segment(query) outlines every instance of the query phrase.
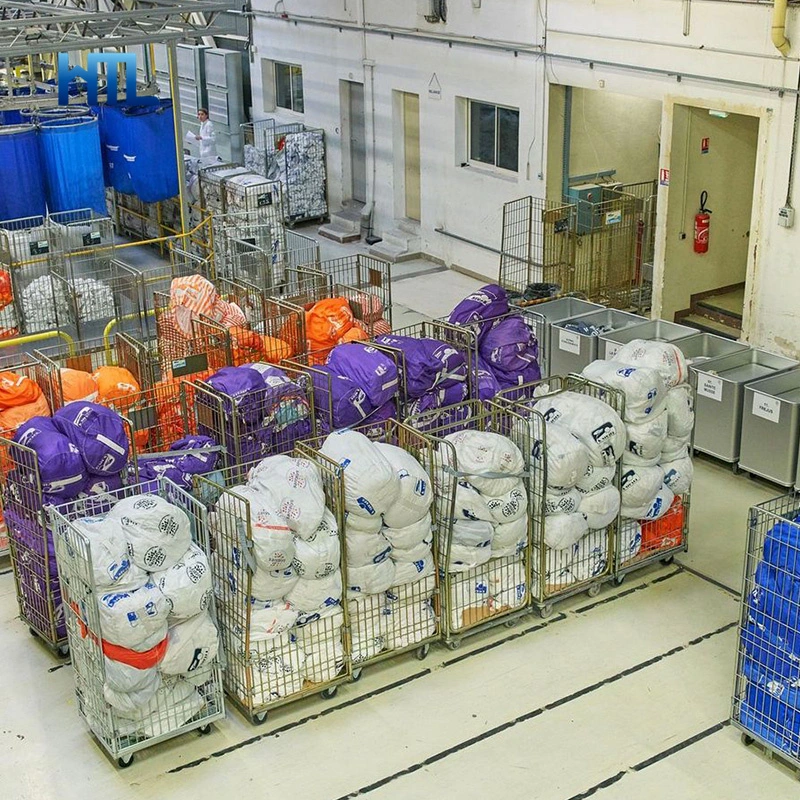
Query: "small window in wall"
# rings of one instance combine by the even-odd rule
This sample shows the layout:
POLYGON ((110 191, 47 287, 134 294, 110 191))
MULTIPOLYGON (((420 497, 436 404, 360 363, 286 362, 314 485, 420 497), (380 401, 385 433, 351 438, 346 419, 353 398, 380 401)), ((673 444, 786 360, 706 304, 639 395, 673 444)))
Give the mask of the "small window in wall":
POLYGON ((506 170, 518 172, 519 131, 519 109, 469 100, 469 160, 487 164, 506 170))
POLYGON ((275 86, 276 106, 300 113, 304 112, 302 67, 275 61, 275 86))

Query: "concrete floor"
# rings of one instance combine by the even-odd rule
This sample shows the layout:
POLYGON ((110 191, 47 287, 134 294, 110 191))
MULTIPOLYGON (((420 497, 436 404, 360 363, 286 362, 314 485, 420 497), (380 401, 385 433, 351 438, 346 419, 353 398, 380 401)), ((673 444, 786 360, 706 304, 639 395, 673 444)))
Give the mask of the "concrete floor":
MULTIPOLYGON (((608 800, 744 800, 798 797, 797 779, 740 744, 738 733, 727 725, 733 676, 738 600, 748 506, 779 494, 779 489, 736 475, 715 462, 698 458, 692 502, 690 551, 670 566, 656 565, 630 575, 621 587, 605 586, 599 597, 576 596, 559 605, 551 618, 526 617, 512 630, 501 628, 467 639, 455 653, 436 645, 424 663, 407 656, 367 668, 360 682, 343 686, 332 701, 315 697, 273 711, 263 727, 253 727, 232 709, 207 737, 190 734, 142 752, 127 771, 113 767, 77 716, 70 668, 32 640, 18 618, 11 574, 0 574, 0 680, 4 689, 0 713, 4 798, 32 800, 120 800, 154 798, 201 800, 227 797, 320 800, 364 796, 380 800, 419 798, 575 800, 591 796, 608 800)), ((477 282, 426 263, 408 263, 395 271, 395 323, 446 312, 477 282)))

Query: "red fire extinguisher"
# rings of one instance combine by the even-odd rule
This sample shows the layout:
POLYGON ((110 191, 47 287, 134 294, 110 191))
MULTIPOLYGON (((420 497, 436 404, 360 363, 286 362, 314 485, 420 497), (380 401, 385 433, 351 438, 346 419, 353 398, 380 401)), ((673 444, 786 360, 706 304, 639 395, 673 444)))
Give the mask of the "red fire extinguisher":
POLYGON ((694 243, 693 245, 695 253, 707 253, 709 244, 710 216, 712 211, 705 207, 708 197, 707 191, 702 191, 700 197, 700 211, 695 215, 694 222, 694 243))

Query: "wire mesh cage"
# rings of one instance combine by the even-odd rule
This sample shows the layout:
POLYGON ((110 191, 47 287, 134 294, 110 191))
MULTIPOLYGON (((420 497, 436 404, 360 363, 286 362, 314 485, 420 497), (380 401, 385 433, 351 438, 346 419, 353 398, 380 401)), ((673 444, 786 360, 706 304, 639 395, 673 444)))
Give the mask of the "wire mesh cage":
MULTIPOLYGON (((339 683, 351 678, 346 602, 343 589, 346 573, 345 545, 330 548, 319 560, 314 573, 300 576, 294 563, 300 564, 294 537, 280 525, 259 498, 259 492, 243 485, 249 469, 260 462, 225 469, 219 482, 198 477, 199 489, 210 499, 210 528, 213 545, 212 565, 219 618, 226 658, 225 689, 231 701, 254 723, 264 722, 270 709, 319 692, 325 697, 332 697, 339 683), (280 547, 274 538, 283 536, 285 548, 280 547), (273 537, 263 526, 273 525, 273 537)), ((302 458, 291 465, 302 480, 316 483, 313 471, 321 482, 327 510, 319 527, 310 533, 338 541, 344 522, 344 499, 341 467, 320 457, 311 462, 302 458)))
MULTIPOLYGON (((109 591, 116 602, 132 595, 96 585, 96 561, 103 557, 92 557, 98 540, 90 534, 92 523, 97 523, 119 502, 127 498, 146 497, 152 486, 133 485, 104 495, 63 505, 51 511, 56 555, 62 580, 63 598, 79 714, 107 753, 123 767, 130 764, 136 752, 192 730, 208 731, 211 724, 225 716, 221 660, 219 656, 196 650, 189 672, 175 675, 167 674, 164 662, 152 657, 153 650, 137 653, 137 677, 154 678, 159 687, 144 705, 108 701, 121 693, 118 675, 129 664, 128 655, 134 652, 109 641, 112 635, 103 629, 108 619, 109 591)), ((208 557, 210 550, 206 508, 176 486, 163 479, 159 484, 158 495, 187 514, 194 543, 208 557)), ((216 624, 213 597, 207 609, 201 616, 216 624)), ((147 612, 156 617, 158 608, 151 602, 147 612)))
POLYGON ((56 306, 50 271, 52 260, 58 252, 60 243, 55 230, 47 225, 44 217, 38 216, 5 221, 0 224, 0 300, 0 338, 14 337, 19 333, 30 334, 57 328, 56 306))
POLYGON ((158 361, 161 380, 204 377, 231 363, 230 338, 227 329, 209 320, 201 319, 191 314, 186 315, 178 314, 172 305, 170 296, 159 292, 154 292, 153 297, 158 346, 158 361))
POLYGON ((575 234, 574 269, 570 290, 582 292, 587 299, 598 302, 613 308, 629 308, 636 283, 635 249, 638 229, 638 217, 636 209, 636 199, 629 195, 604 189, 602 200, 596 204, 582 199, 577 201, 575 234))
POLYGON ((287 250, 287 232, 284 226, 283 218, 277 219, 269 213, 274 208, 270 206, 259 211, 240 212, 215 215, 212 221, 214 253, 217 274, 226 277, 236 277, 237 253, 235 242, 243 242, 270 254, 276 258, 287 250))
POLYGON ((286 215, 286 221, 291 224, 326 217, 328 213, 325 139, 323 130, 309 128, 301 123, 279 124, 274 119, 264 119, 243 125, 245 165, 253 171, 269 178, 280 180, 284 187, 286 215))
POLYGON ((283 227, 286 214, 283 186, 280 181, 268 179, 257 173, 247 172, 225 178, 222 183, 223 203, 224 213, 242 213, 255 212, 258 217, 277 227, 283 227))
POLYGON ((57 252, 52 262, 51 272, 56 305, 56 318, 60 326, 73 329, 81 340, 100 337, 107 323, 118 315, 116 290, 113 281, 114 273, 111 265, 114 249, 114 232, 111 217, 99 215, 91 209, 81 209, 75 211, 52 213, 46 223, 55 233, 57 252))
MULTIPOLYGON (((392 465, 402 463, 409 493, 417 497, 416 511, 391 522, 404 521, 420 514, 419 518, 408 525, 393 528, 385 523, 380 533, 362 533, 349 525, 353 517, 346 513, 341 538, 347 543, 348 583, 348 611, 353 679, 357 679, 365 666, 411 650, 420 660, 426 657, 431 643, 439 638, 440 628, 437 612, 439 587, 435 542, 447 540, 453 515, 453 494, 433 492, 433 477, 436 467, 436 441, 395 420, 386 420, 373 425, 359 426, 353 429, 381 446, 385 456, 391 451, 392 465), (359 582, 359 572, 374 568, 389 567, 390 578, 383 578, 383 591, 365 593, 353 585, 359 582), (418 498, 427 494, 431 497, 427 513, 418 498), (417 463, 410 463, 398 450, 402 450, 417 463)), ((326 437, 317 437, 298 443, 297 454, 312 460, 328 461, 321 452, 326 437)), ((347 487, 348 474, 345 466, 342 477, 347 487)))
POLYGON ((240 165, 232 163, 221 163, 201 168, 199 172, 199 194, 201 208, 206 212, 214 214, 225 214, 225 193, 223 187, 223 183, 226 178, 247 174, 251 171, 240 165))
POLYGON ((227 467, 248 464, 271 455, 290 454, 298 441, 310 437, 315 432, 313 395, 308 374, 285 366, 262 368, 262 386, 235 396, 201 380, 191 387, 194 393, 191 404, 187 405, 192 421, 191 426, 198 434, 208 436, 224 448, 227 467))
MULTIPOLYGON (((109 396, 127 392, 136 392, 154 382, 152 354, 145 345, 119 332, 110 347, 104 342, 83 342, 76 345, 63 343, 36 350, 34 354, 38 362, 37 381, 40 385, 50 384, 54 411, 72 401, 86 399, 106 404, 105 394, 98 395, 98 384, 94 381, 94 392, 88 391, 92 388, 86 380, 76 380, 84 376, 74 376, 71 371, 78 371, 92 375, 103 367, 119 367, 128 371, 133 376, 134 384, 126 378, 122 386, 109 392, 109 396)), ((123 380, 123 375, 112 373, 116 384, 123 380)))
POLYGON ((391 263, 362 253, 350 256, 320 262, 313 268, 331 277, 332 287, 338 295, 346 297, 349 301, 355 317, 365 324, 371 336, 389 332, 392 326, 391 263))
POLYGON ((574 230, 576 210, 573 204, 555 202, 529 196, 505 204, 503 208, 502 237, 499 278, 500 285, 514 294, 517 302, 524 303, 548 298, 571 290, 575 248, 574 230))
POLYGON ((800 698, 796 687, 800 679, 798 601, 798 582, 800 575, 800 497, 793 492, 750 508, 748 521, 741 607, 737 639, 736 671, 731 708, 731 722, 742 731, 743 742, 748 745, 756 743, 771 757, 775 756, 800 774, 800 698))
MULTIPOLYGON (((606 414, 586 414, 583 424, 600 419, 590 438, 596 448, 588 462, 593 466, 590 475, 597 479, 598 491, 606 490, 614 495, 603 508, 590 516, 579 511, 586 495, 573 486, 565 486, 555 470, 561 456, 563 446, 557 439, 548 446, 548 426, 566 415, 581 415, 574 408, 559 402, 570 396, 580 395, 599 401, 600 407, 608 407, 621 419, 624 414, 624 397, 621 393, 579 377, 580 376, 552 376, 546 380, 501 392, 497 397, 497 403, 512 409, 529 429, 529 448, 526 452, 526 466, 533 476, 532 602, 542 617, 550 616, 556 601, 584 591, 593 596, 599 592, 602 584, 614 576, 614 548, 619 528, 620 453, 613 448, 614 429, 604 422, 606 414), (592 527, 592 522, 603 526, 592 527)), ((581 445, 590 440, 581 438, 581 445)), ((577 475, 576 482, 585 476, 577 475)))
MULTIPOLYGON (((438 541, 437 548, 440 579, 440 614, 444 642, 451 648, 456 648, 463 637, 492 626, 512 622, 530 611, 531 595, 530 573, 532 530, 528 507, 532 489, 530 470, 524 469, 524 454, 531 452, 528 425, 517 422, 518 415, 511 407, 469 399, 453 409, 444 425, 426 431, 437 443, 433 478, 437 495, 443 496, 453 509, 447 537, 438 541), (477 470, 469 455, 472 446, 488 455, 487 467, 477 470), (458 416, 463 417, 455 423, 451 421, 458 416), (504 468, 494 471, 502 463, 504 468)), ((405 421, 411 427, 418 428, 418 418, 411 417, 405 421)))

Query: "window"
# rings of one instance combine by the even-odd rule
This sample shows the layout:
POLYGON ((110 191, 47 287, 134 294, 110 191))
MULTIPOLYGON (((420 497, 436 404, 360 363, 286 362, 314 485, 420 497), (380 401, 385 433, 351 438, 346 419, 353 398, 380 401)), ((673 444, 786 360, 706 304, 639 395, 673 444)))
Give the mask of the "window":
POLYGON ((295 65, 275 62, 275 106, 287 109, 300 113, 304 112, 302 67, 295 65))
POLYGON ((515 172, 518 171, 519 127, 519 110, 470 100, 469 105, 469 159, 515 172))

